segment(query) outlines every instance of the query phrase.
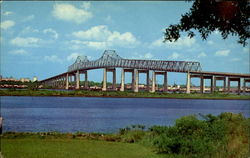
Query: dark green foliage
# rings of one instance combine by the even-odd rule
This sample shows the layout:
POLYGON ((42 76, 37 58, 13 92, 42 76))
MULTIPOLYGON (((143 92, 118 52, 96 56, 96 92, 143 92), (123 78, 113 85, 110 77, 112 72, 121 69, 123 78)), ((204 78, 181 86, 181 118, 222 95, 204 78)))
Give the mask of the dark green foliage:
POLYGON ((127 128, 123 128, 119 129, 119 134, 121 138, 121 139, 123 142, 127 142, 132 143, 140 141, 144 136, 145 134, 145 130, 144 132, 145 126, 143 125, 133 125, 129 126, 125 127, 127 128))
POLYGON ((165 36, 165 41, 170 41, 170 42, 178 40, 180 37, 180 32, 184 31, 187 32, 189 37, 191 38, 195 36, 193 30, 197 30, 200 34, 203 40, 206 40, 210 33, 216 30, 220 31, 223 39, 227 39, 228 35, 238 36, 239 40, 237 41, 244 46, 247 46, 247 41, 250 37, 250 32, 249 28, 250 22, 249 20, 250 16, 250 8, 249 1, 245 0, 234 1, 230 1, 226 2, 226 0, 219 1, 213 0, 195 0, 192 7, 191 7, 190 11, 183 15, 182 16, 179 24, 171 25, 166 29, 165 36))
POLYGON ((150 128, 153 144, 153 145, 158 152, 173 155, 179 156, 181 155, 186 158, 213 157, 232 157, 239 157, 246 156, 250 152, 246 150, 248 146, 243 143, 249 143, 249 124, 247 127, 248 120, 244 118, 241 114, 223 113, 217 117, 210 115, 203 116, 203 120, 198 119, 196 115, 186 116, 181 118, 177 120, 175 126, 169 127, 159 126, 155 126, 150 128), (233 144, 237 143, 237 146, 233 145, 233 144))

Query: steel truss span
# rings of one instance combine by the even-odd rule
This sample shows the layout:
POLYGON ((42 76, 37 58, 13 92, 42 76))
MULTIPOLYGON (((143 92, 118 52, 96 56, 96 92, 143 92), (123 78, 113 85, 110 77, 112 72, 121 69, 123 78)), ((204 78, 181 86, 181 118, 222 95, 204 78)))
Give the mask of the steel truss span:
POLYGON ((202 71, 201 65, 199 62, 187 61, 173 61, 153 60, 145 60, 129 59, 125 59, 121 57, 113 50, 105 50, 102 56, 102 57, 97 60, 93 61, 89 61, 86 56, 80 56, 76 59, 75 63, 68 67, 68 72, 73 72, 77 70, 85 70, 103 68, 111 68, 109 67, 122 68, 138 69, 149 70, 164 71, 173 72, 198 72, 202 71))

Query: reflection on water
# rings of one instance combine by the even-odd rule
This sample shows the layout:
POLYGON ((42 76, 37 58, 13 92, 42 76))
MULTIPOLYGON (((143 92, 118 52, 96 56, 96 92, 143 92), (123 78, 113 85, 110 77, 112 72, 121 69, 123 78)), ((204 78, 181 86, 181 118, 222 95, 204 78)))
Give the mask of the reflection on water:
POLYGON ((242 113, 245 117, 249 117, 250 100, 206 100, 184 99, 155 99, 133 98, 106 98, 84 97, 9 97, 5 96, 1 98, 1 114, 4 118, 4 131, 31 131, 35 132, 42 131, 50 131, 73 132, 79 131, 92 132, 113 132, 128 125, 135 124, 143 124, 147 126, 158 125, 172 125, 176 119, 182 116, 193 114, 210 114, 217 115, 223 112, 227 112, 242 113))

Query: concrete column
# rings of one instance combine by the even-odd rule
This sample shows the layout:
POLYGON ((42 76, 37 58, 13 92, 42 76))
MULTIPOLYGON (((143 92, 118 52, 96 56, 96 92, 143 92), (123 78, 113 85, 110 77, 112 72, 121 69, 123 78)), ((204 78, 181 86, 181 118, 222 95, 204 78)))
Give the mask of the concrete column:
POLYGON ((67 72, 66 77, 66 85, 65 89, 68 90, 69 88, 69 81, 68 80, 69 76, 67 72))
POLYGON ((146 78, 147 82, 146 80, 147 84, 147 90, 150 91, 150 82, 149 69, 146 74, 146 78))
POLYGON ((80 75, 79 70, 77 70, 76 75, 76 89, 80 89, 80 75))
POLYGON ((155 71, 152 71, 152 87, 151 91, 152 93, 155 92, 155 86, 156 78, 155 71))
POLYGON ((226 92, 226 76, 223 81, 223 91, 226 92))
POLYGON ((139 90, 139 74, 137 69, 134 69, 134 73, 135 77, 134 76, 135 80, 135 86, 134 84, 135 88, 134 86, 134 92, 138 92, 139 90))
POLYGON ((112 86, 113 90, 116 90, 116 69, 115 69, 112 71, 113 75, 113 82, 112 86))
POLYGON ((243 82, 243 94, 247 93, 246 92, 246 79, 244 79, 243 82))
POLYGON ((69 88, 72 84, 72 77, 70 73, 69 76, 69 88))
POLYGON ((107 89, 107 70, 105 67, 103 70, 103 86, 102 91, 106 91, 107 89))
POLYGON ((167 72, 165 72, 164 75, 164 84, 163 91, 166 92, 168 91, 168 83, 167 76, 167 72))
POLYGON ((125 73, 123 67, 121 70, 121 86, 120 91, 124 91, 125 75, 125 73))
POLYGON ((186 93, 189 94, 190 94, 190 73, 188 71, 187 75, 187 79, 186 88, 186 93))
POLYGON ((228 76, 228 90, 227 90, 229 94, 230 90, 230 78, 228 76))
POLYGON ((211 81, 210 92, 213 93, 214 91, 214 76, 211 77, 211 81))
POLYGON ((88 72, 86 70, 85 72, 84 75, 85 73, 85 78, 84 87, 87 88, 88 88, 88 72))
POLYGON ((213 92, 216 92, 216 77, 214 77, 213 88, 213 92))
POLYGON ((201 75, 200 80, 200 93, 204 93, 204 87, 205 89, 204 84, 204 79, 203 75, 201 75))
POLYGON ((238 83, 238 94, 240 94, 241 90, 241 78, 239 78, 238 83))
POLYGON ((133 92, 135 88, 135 75, 133 70, 132 72, 132 88, 133 92))
POLYGON ((74 79, 73 84, 75 87, 76 89, 76 75, 74 75, 73 78, 74 79))

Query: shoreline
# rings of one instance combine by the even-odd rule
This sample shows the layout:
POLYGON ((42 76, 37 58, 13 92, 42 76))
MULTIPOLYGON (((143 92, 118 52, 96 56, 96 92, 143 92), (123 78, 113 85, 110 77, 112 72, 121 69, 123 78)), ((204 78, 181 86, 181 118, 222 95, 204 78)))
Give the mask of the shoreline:
POLYGON ((121 92, 109 91, 105 92, 99 91, 86 91, 82 90, 74 91, 68 91, 46 90, 40 90, 36 91, 26 90, 0 90, 0 96, 19 96, 40 97, 87 97, 108 98, 133 98, 154 99, 191 99, 212 100, 250 100, 250 95, 242 95, 223 93, 204 94, 196 93, 187 94, 183 93, 159 93, 141 92, 137 93, 131 92, 121 92))

